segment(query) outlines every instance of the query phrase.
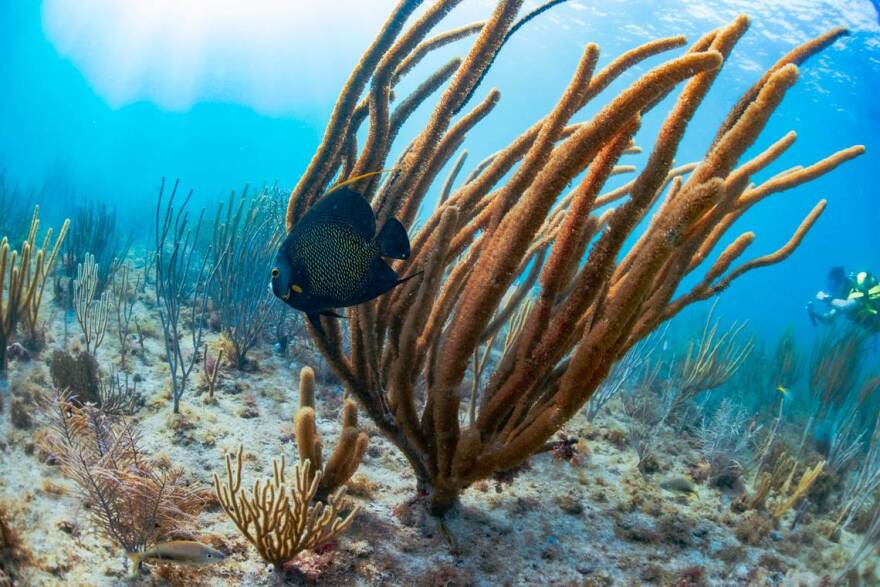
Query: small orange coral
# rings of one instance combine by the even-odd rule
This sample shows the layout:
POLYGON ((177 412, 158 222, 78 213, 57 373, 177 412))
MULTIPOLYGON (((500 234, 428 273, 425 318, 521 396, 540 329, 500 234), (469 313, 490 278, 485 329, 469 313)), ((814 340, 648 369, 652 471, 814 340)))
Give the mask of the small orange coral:
POLYGON ((337 443, 328 460, 324 461, 322 453, 323 445, 316 426, 315 395, 315 372, 309 367, 303 367, 300 374, 300 407, 294 419, 294 430, 301 462, 309 461, 313 464, 311 470, 315 474, 320 473, 320 480, 316 496, 319 501, 323 501, 351 478, 361 463, 368 446, 369 436, 357 426, 357 405, 352 399, 346 399, 343 404, 341 419, 342 429, 337 443))
POLYGON ((272 479, 256 480, 251 491, 241 491, 243 450, 240 446, 234 461, 232 455, 227 454, 227 479, 222 484, 218 475, 214 475, 215 491, 220 504, 247 540, 255 547, 262 558, 278 570, 304 550, 312 549, 343 533, 351 524, 359 508, 352 508, 346 515, 342 515, 344 489, 327 497, 327 503, 312 503, 320 486, 321 471, 312 474, 309 460, 295 466, 291 484, 286 479, 284 457, 274 460, 272 479))

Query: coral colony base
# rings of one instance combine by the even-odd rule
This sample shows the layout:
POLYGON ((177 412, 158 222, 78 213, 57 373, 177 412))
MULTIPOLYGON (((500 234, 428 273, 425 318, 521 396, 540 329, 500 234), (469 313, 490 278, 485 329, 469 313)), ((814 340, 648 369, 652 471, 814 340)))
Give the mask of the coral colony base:
POLYGON ((740 262, 756 235, 747 231, 717 250, 734 223, 757 202, 820 176, 864 152, 858 145, 752 183, 796 140, 793 131, 750 158, 743 158, 798 77, 798 66, 847 33, 834 29, 784 56, 735 103, 701 162, 673 168, 678 142, 749 22, 742 16, 648 70, 616 96, 602 96, 610 83, 645 60, 686 46, 683 37, 661 38, 608 61, 590 43, 553 109, 458 182, 468 132, 491 112, 501 95, 479 85, 508 36, 556 2, 521 17, 519 1, 499 1, 489 20, 438 34, 431 33, 459 2, 438 0, 414 16, 422 1, 404 0, 396 7, 343 86, 318 151, 288 199, 276 186, 229 198, 212 215, 190 209, 188 195, 164 181, 157 200, 154 234, 146 247, 119 239, 113 211, 86 207, 58 231, 41 230, 38 209, 28 227, 3 183, 0 253, 0 348, 4 429, 0 460, 0 584, 33 585, 169 584, 256 585, 317 581, 323 584, 832 584, 874 584, 880 526, 880 377, 867 369, 868 338, 860 329, 827 329, 805 360, 791 333, 767 353, 743 324, 728 325, 711 313, 695 332, 673 319, 692 303, 716 296, 740 275, 791 256, 826 207, 820 200, 785 244, 772 253, 740 262), (265 285, 281 238, 330 190, 343 181, 369 201, 380 227, 394 217, 410 230, 411 255, 391 265, 398 275, 423 272, 389 292, 316 324, 272 298, 265 285), (473 35, 469 52, 445 65, 395 105, 392 89, 431 50, 473 35), (662 103, 670 106, 643 170, 622 165, 644 114, 662 103), (396 145, 403 121, 439 92, 431 117, 408 144, 396 145), (434 211, 418 214, 441 169, 454 161, 434 211), (586 103, 601 99, 604 105, 588 120, 576 120, 586 103), (636 172, 622 188, 604 189, 609 176, 636 172), (710 262, 689 291, 679 285, 710 262))

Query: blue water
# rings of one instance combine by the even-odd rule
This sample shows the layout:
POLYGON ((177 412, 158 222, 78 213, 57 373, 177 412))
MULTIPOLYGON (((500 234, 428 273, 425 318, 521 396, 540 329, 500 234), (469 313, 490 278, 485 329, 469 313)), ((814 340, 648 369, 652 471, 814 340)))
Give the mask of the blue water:
MULTIPOLYGON (((72 195, 116 201, 130 221, 151 212, 160 177, 180 177, 184 186, 195 188, 198 202, 209 203, 246 183, 278 182, 291 187, 315 150, 339 87, 393 3, 386 0, 327 2, 328 7, 272 1, 159 2, 46 0, 42 3, 14 0, 0 3, 0 165, 11 182, 46 186, 44 206, 49 216, 64 214, 72 195)), ((853 34, 803 66, 801 79, 770 122, 756 150, 794 129, 800 136, 794 147, 768 172, 772 174, 796 164, 809 164, 853 143, 867 145, 867 154, 821 179, 762 203, 736 227, 759 235, 751 254, 762 254, 782 244, 819 198, 829 198, 828 210, 795 255, 784 264, 756 271, 736 282, 723 297, 718 310, 729 319, 750 319, 753 329, 772 337, 792 323, 803 339, 812 331, 803 309, 833 264, 880 273, 880 206, 877 189, 880 75, 877 12, 870 1, 685 1, 631 2, 607 0, 601 3, 571 1, 523 29, 507 46, 476 97, 497 86, 502 92, 502 103, 467 140, 471 164, 502 146, 550 108, 567 81, 586 41, 602 47, 602 63, 648 39, 683 33, 690 40, 744 12, 754 20, 691 127, 677 161, 681 163, 698 159, 730 105, 770 64, 795 45, 832 26, 849 26, 853 34)), ((399 96, 452 55, 464 53, 464 41, 427 60, 401 87, 399 96)), ((491 2, 469 0, 449 18, 449 27, 485 18, 491 2)), ((645 120, 637 141, 650 148, 663 106, 645 120)), ((406 128, 409 136, 429 112, 424 108, 406 128)), ((581 119, 606 102, 610 90, 582 113, 581 119)), ((612 91, 632 81, 641 69, 624 76, 612 91)), ((625 162, 643 163, 644 154, 625 162)))

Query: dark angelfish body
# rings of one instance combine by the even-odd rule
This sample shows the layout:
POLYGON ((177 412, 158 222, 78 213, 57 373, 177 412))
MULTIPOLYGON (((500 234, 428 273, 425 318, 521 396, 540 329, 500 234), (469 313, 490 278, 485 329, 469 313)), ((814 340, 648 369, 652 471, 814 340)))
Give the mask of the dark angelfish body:
POLYGON ((412 276, 402 280, 382 258, 408 259, 410 252, 409 240, 405 229, 398 220, 391 217, 377 234, 374 214, 368 202, 358 193, 347 187, 342 187, 326 195, 314 205, 292 229, 278 251, 272 273, 271 285, 274 294, 290 306, 306 313, 313 325, 320 330, 319 315, 340 317, 333 309, 358 305, 380 296, 412 276))

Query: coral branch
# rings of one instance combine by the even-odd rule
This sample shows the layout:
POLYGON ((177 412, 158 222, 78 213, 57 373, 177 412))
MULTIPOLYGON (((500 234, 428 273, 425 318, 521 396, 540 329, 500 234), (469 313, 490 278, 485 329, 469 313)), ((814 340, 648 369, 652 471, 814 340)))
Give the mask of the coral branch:
POLYGON ((292 482, 288 483, 285 471, 286 462, 283 456, 273 461, 273 478, 256 480, 251 491, 241 492, 243 450, 240 446, 234 460, 232 455, 226 454, 227 470, 226 481, 222 483, 218 475, 214 475, 215 494, 224 510, 246 539, 255 547, 262 558, 279 570, 283 563, 291 560, 302 551, 312 549, 335 538, 350 526, 358 510, 356 507, 343 516, 342 490, 328 497, 326 504, 312 502, 317 493, 321 479, 321 472, 312 473, 310 461, 295 465, 292 474, 292 482))
MULTIPOLYGON (((837 29, 789 53, 742 96, 701 161, 673 168, 673 162, 689 124, 750 21, 743 16, 703 36, 682 53, 650 69, 580 122, 572 119, 625 72, 650 57, 684 45, 684 37, 660 39, 635 48, 600 68, 598 47, 587 44, 568 85, 548 113, 471 170, 460 185, 454 185, 466 162, 463 154, 456 159, 431 212, 418 213, 441 171, 499 98, 494 90, 467 114, 457 118, 512 31, 557 2, 549 2, 516 21, 520 0, 499 1, 489 20, 428 38, 429 31, 457 2, 432 4, 406 32, 401 25, 414 7, 405 1, 398 7, 343 89, 323 142, 288 203, 288 229, 342 168, 341 182, 363 171, 394 168, 371 198, 379 225, 395 215, 411 232, 412 256, 394 265, 403 274, 424 273, 381 298, 355 309, 348 330, 325 320, 325 334, 310 330, 322 353, 367 414, 412 465, 420 489, 430 493, 434 512, 446 512, 468 484, 517 466, 541 448, 602 384, 613 364, 665 320, 688 305, 716 294, 749 270, 783 261, 799 246, 826 206, 821 201, 784 246, 772 253, 736 265, 756 236, 748 230, 726 246, 690 292, 673 299, 685 278, 699 269, 743 213, 768 195, 798 186, 835 169, 865 150, 856 145, 815 164, 787 169, 754 188, 749 181, 791 148, 797 135, 789 133, 751 159, 743 160, 798 77, 797 65, 844 34, 837 29), (393 86, 428 50, 479 32, 466 56, 442 67, 389 115, 393 86), (611 191, 605 186, 612 174, 636 171, 619 160, 638 149, 632 141, 640 118, 681 86, 679 96, 671 103, 643 168, 633 180, 611 191), (428 120, 411 141, 397 148, 400 125, 444 84, 428 120), (368 139, 354 163, 357 127, 369 121, 368 139), (367 98, 356 105, 370 75, 375 75, 367 98), (396 149, 402 155, 390 166, 388 154, 396 149)), ((346 476, 357 453, 357 436, 344 423, 342 437, 327 464, 346 476)), ((297 421, 301 456, 317 460, 313 409, 305 404, 297 421)), ((691 363, 697 373, 712 374, 709 357, 696 351, 691 363)), ((368 196, 377 185, 362 183, 368 196)))

